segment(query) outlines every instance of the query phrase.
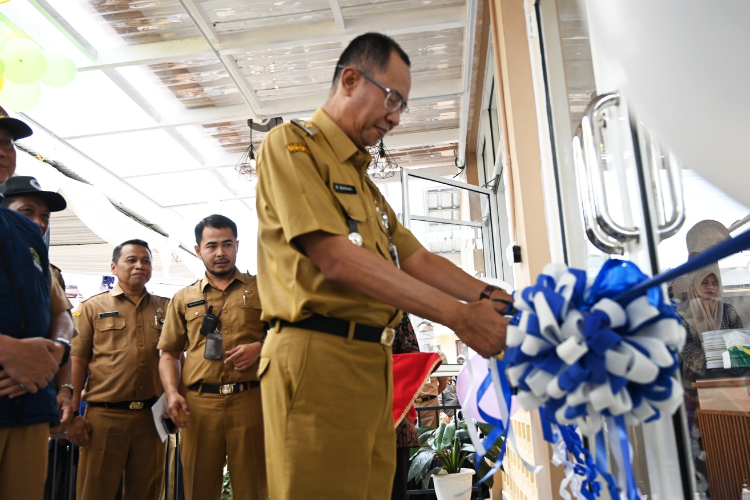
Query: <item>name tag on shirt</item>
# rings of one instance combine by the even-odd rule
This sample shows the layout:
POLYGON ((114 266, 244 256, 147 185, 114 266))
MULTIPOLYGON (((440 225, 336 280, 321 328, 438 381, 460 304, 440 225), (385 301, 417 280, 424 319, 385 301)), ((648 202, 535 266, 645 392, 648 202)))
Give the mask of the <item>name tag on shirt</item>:
POLYGON ((356 194, 356 188, 353 186, 336 183, 333 184, 335 192, 346 194, 356 194))
POLYGON ((187 304, 187 307, 190 308, 200 305, 202 305, 206 303, 205 299, 199 299, 201 300, 194 301, 187 304))
POLYGON ((99 313, 98 317, 101 319, 101 318, 114 317, 119 316, 119 312, 117 311, 110 311, 112 312, 107 312, 99 313))

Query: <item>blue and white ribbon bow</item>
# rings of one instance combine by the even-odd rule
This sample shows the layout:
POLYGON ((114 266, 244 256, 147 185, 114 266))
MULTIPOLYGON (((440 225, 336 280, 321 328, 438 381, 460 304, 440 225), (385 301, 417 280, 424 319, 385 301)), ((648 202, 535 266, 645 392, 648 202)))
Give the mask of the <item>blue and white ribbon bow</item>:
MULTIPOLYGON (((587 484, 591 484, 588 456, 579 449, 572 450, 574 433, 564 426, 575 425, 588 435, 596 435, 596 467, 617 499, 618 483, 609 472, 603 428, 606 421, 611 449, 615 451, 624 471, 619 486, 629 499, 639 499, 630 465, 630 447, 625 426, 658 419, 662 413, 672 415, 682 403, 683 391, 676 374, 679 364, 677 356, 686 336, 674 308, 658 287, 648 289, 641 295, 619 302, 614 299, 637 284, 648 279, 633 263, 613 259, 606 263, 591 286, 586 287, 586 272, 559 265, 548 264, 534 286, 526 288, 514 296, 514 305, 518 311, 507 331, 506 371, 510 384, 516 389, 519 404, 528 411, 539 408, 542 416, 553 429, 546 438, 555 444, 561 438, 568 451, 572 451, 587 484)), ((589 498, 587 486, 581 486, 575 496, 589 498)), ((571 477, 566 477, 566 484, 576 484, 571 477)), ((565 463, 564 454, 557 454, 558 460, 565 463)), ((567 464, 566 469, 576 469, 575 465, 567 464)))

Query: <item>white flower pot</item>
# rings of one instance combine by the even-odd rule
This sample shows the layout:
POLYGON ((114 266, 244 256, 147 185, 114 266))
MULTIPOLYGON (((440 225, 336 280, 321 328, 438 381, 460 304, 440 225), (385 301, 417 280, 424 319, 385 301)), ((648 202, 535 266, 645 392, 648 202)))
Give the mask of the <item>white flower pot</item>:
POLYGON ((469 500, 471 497, 472 477, 475 473, 474 469, 466 468, 461 468, 459 473, 452 474, 448 474, 443 470, 433 476, 435 490, 438 500, 469 500))

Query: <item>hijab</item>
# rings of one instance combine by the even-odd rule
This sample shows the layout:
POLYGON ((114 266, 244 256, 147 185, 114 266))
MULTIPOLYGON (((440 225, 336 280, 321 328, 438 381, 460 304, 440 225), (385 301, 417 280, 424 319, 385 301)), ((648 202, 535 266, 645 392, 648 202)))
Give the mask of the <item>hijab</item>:
POLYGON ((680 305, 680 315, 694 327, 698 334, 708 331, 719 330, 721 326, 723 314, 722 287, 720 270, 717 264, 713 264, 697 271, 693 274, 688 293, 688 302, 680 305), (702 282, 712 274, 715 276, 718 283, 718 288, 716 294, 713 298, 704 298, 701 294, 700 287, 702 282))

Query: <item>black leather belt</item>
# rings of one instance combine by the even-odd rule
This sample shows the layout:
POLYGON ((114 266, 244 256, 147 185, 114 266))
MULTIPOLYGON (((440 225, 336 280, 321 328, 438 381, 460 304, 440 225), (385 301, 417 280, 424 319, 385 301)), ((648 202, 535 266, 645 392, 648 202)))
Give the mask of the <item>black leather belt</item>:
POLYGON ((433 395, 428 395, 430 396, 425 396, 420 398, 416 398, 415 401, 415 403, 420 403, 425 402, 436 398, 439 396, 433 395))
MULTIPOLYGON (((283 320, 278 320, 281 326, 306 329, 338 336, 348 338, 351 322, 344 320, 315 314, 315 315, 297 322, 291 322, 283 320)), ((380 327, 361 324, 357 323, 354 330, 353 338, 357 340, 381 344, 391 346, 395 333, 394 329, 387 327, 380 327)))
POLYGON ((107 409, 128 410, 139 410, 148 409, 152 407, 158 398, 153 398, 145 401, 128 401, 112 403, 88 402, 88 406, 97 407, 103 407, 107 409))
POLYGON ((230 395, 230 394, 242 392, 246 391, 250 388, 260 387, 260 382, 256 381, 249 381, 251 382, 234 383, 217 385, 211 384, 194 384, 188 387, 189 390, 212 394, 230 395))

